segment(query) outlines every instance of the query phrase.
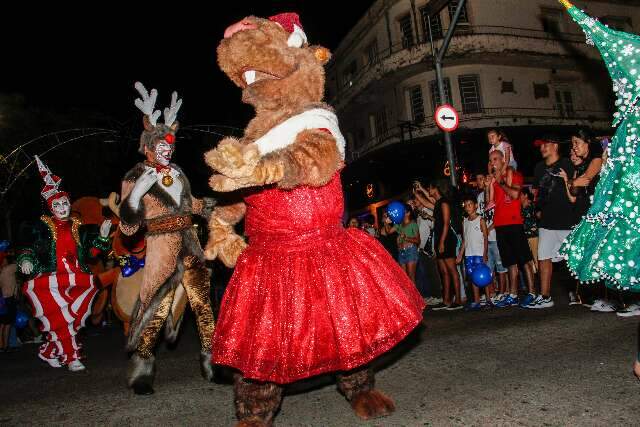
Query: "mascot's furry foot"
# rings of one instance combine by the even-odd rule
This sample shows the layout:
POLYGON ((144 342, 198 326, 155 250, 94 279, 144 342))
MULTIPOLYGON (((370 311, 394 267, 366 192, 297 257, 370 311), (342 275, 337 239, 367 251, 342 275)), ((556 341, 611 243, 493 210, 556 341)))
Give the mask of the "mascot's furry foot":
POLYGON ((141 358, 138 354, 134 354, 131 358, 130 362, 127 385, 133 389, 134 393, 138 395, 150 395, 154 393, 153 384, 155 373, 155 357, 151 357, 147 359, 141 358))
POLYGON ((241 420, 243 421, 239 421, 236 425, 236 427, 269 427, 273 425, 274 424, 267 424, 262 421, 258 420, 241 420))
POLYGON ((381 392, 375 389, 364 391, 354 396, 350 403, 356 415, 362 419, 365 420, 382 417, 389 415, 395 411, 395 405, 392 399, 388 397, 381 392))
POLYGON ((200 356, 200 368, 201 374, 204 379, 208 381, 213 382, 214 376, 214 371, 213 367, 211 363, 211 352, 205 352, 201 351, 200 356))

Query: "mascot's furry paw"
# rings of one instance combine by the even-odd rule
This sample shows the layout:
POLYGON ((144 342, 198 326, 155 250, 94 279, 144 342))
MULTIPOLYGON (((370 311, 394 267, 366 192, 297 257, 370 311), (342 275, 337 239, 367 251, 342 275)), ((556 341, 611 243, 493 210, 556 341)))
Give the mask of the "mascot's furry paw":
POLYGON ((218 258, 226 267, 230 268, 234 268, 240 255, 248 245, 242 237, 237 235, 232 235, 226 240, 218 252, 218 258))
POLYGON ((236 264, 238 258, 247 246, 247 244, 242 237, 234 233, 218 228, 218 231, 210 229, 210 237, 204 252, 206 259, 211 260, 219 259, 223 264, 229 268, 233 268, 236 264))
POLYGON ((217 192, 229 192, 237 190, 243 188, 250 187, 258 184, 250 177, 234 178, 230 178, 224 175, 220 174, 214 174, 209 180, 209 184, 212 189, 217 192))
POLYGON ((239 178, 251 176, 260 158, 260 154, 256 144, 241 144, 236 138, 226 138, 220 142, 216 148, 210 151, 205 154, 205 160, 208 165, 221 174, 231 178, 239 178))
POLYGON ((392 399, 375 389, 359 393, 350 402, 353 409, 357 416, 365 420, 387 416, 395 411, 395 405, 392 399))

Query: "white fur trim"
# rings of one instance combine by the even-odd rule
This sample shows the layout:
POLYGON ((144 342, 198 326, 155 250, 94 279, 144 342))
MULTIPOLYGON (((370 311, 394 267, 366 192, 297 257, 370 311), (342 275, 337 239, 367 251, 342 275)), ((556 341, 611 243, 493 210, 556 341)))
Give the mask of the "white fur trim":
POLYGON ((326 128, 330 131, 335 140, 342 159, 345 157, 345 140, 339 129, 337 116, 330 111, 322 108, 316 108, 291 117, 268 131, 267 133, 255 141, 261 156, 284 148, 294 143, 296 138, 299 133, 305 130, 326 128))
POLYGON ((290 35, 288 39, 287 43, 289 47, 302 48, 303 44, 307 42, 307 38, 305 32, 298 26, 293 23, 294 31, 290 35))
MULTIPOLYGON (((161 183, 165 173, 160 172, 156 172, 158 187, 160 188, 172 197, 176 204, 179 205, 182 192, 182 183, 178 178, 180 174, 175 168, 171 168, 170 176, 173 178, 173 182, 171 186, 168 187, 161 183)), ((155 169, 145 165, 145 169, 148 170, 155 169)))

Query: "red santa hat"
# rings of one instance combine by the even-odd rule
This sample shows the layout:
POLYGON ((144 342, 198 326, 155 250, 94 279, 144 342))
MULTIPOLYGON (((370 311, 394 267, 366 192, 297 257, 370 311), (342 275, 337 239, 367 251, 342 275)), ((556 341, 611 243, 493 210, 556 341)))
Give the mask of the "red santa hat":
POLYGON ((68 197, 67 193, 59 189, 61 182, 61 178, 53 174, 48 167, 44 164, 40 158, 36 155, 35 158, 40 174, 45 184, 41 192, 42 197, 45 199, 50 207, 52 202, 57 199, 64 196, 68 197))
POLYGON ((269 17, 269 20, 278 24, 290 34, 287 42, 288 46, 300 48, 307 42, 307 37, 302 27, 298 13, 282 13, 269 17))

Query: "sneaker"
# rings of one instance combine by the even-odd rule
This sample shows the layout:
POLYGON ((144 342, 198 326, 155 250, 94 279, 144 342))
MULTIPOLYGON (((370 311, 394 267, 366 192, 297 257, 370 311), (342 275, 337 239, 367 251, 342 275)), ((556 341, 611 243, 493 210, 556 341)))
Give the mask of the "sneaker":
POLYGON ((528 309, 535 309, 540 302, 544 299, 542 296, 543 295, 538 295, 534 300, 530 302, 527 306, 528 309))
POLYGON ((615 312, 616 310, 615 306, 611 303, 605 300, 598 300, 591 306, 591 311, 598 312, 604 312, 606 313, 611 312, 615 312))
POLYGON ((616 315, 620 317, 627 317, 640 316, 640 304, 632 304, 627 307, 623 309, 617 311, 616 315))
POLYGON ((536 300, 536 295, 529 293, 521 300, 519 306, 522 308, 530 308, 530 304, 534 301, 536 300))
POLYGON ((509 307, 514 305, 518 305, 518 298, 507 294, 503 299, 494 304, 496 307, 501 308, 509 307))
POLYGON ((569 304, 570 306, 575 305, 579 305, 580 303, 577 298, 575 293, 573 292, 569 292, 569 304))
POLYGON ((449 311, 453 311, 458 310, 463 308, 463 306, 459 304, 455 303, 452 304, 446 307, 446 310, 449 311))
POLYGON ((24 340, 23 344, 38 344, 43 343, 44 340, 43 339, 42 335, 41 335, 25 341, 24 340))
POLYGON ((444 303, 440 303, 436 305, 431 307, 432 310, 437 311, 447 309, 447 305, 444 304, 444 303))
POLYGON ((427 305, 428 306, 437 306, 437 305, 442 303, 442 298, 430 297, 428 297, 424 299, 424 301, 427 305))
POLYGON ((72 372, 76 372, 83 371, 86 369, 82 362, 81 361, 76 359, 68 364, 68 370, 72 372))
POLYGON ((509 294, 499 294, 501 293, 497 294, 491 299, 493 305, 495 305, 506 297, 509 294))
POLYGON ((544 298, 543 296, 539 295, 534 302, 535 302, 535 306, 531 307, 533 308, 538 309, 550 308, 554 306, 554 303, 551 297, 544 298))
POLYGON ((38 354, 38 357, 45 362, 49 364, 49 366, 53 367, 54 368, 58 368, 62 367, 62 365, 58 359, 52 358, 50 359, 45 357, 41 354, 38 354))
POLYGON ((465 307, 466 312, 467 311, 480 311, 482 307, 480 302, 476 303, 477 302, 474 302, 465 307))

